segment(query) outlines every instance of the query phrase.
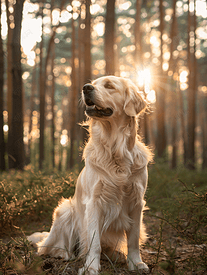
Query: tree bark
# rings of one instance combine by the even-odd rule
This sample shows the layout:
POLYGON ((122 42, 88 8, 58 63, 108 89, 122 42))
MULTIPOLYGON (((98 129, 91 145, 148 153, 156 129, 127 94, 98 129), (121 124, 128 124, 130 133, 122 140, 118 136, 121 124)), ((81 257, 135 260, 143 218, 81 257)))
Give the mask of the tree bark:
MULTIPOLYGON (((134 30, 135 36, 135 66, 138 71, 142 71, 144 69, 143 58, 142 40, 141 21, 141 14, 142 0, 137 0, 136 3, 136 9, 135 26, 134 30)), ((149 144, 148 122, 148 115, 145 113, 144 113, 141 118, 139 123, 140 127, 140 134, 144 139, 144 143, 149 144)), ((145 86, 145 84, 142 88, 143 90, 145 99, 146 99, 145 86)))
POLYGON ((134 30, 135 36, 135 64, 139 71, 143 69, 143 64, 142 47, 142 41, 141 24, 141 6, 142 0, 137 0, 136 3, 136 9, 135 26, 134 30))
MULTIPOLYGON (((91 0, 86 0, 85 3, 85 27, 82 33, 83 33, 83 39, 81 42, 83 41, 84 56, 83 57, 84 63, 83 70, 84 68, 83 79, 83 84, 85 84, 91 82, 92 78, 91 69, 91 16, 90 12, 91 0)), ((86 129, 83 128, 82 133, 82 140, 83 144, 87 142, 88 137, 86 129)), ((85 107, 82 108, 82 113, 81 120, 84 121, 86 117, 84 114, 85 107)))
POLYGON ((43 5, 45 4, 41 3, 40 4, 40 15, 42 18, 42 33, 40 45, 40 52, 39 59, 40 57, 39 70, 39 90, 40 108, 40 130, 39 149, 39 168, 41 171, 43 167, 44 155, 44 138, 45 120, 45 89, 44 84, 45 82, 43 74, 43 5))
POLYGON ((200 107, 201 113, 202 119, 201 117, 202 133, 202 147, 203 151, 202 158, 203 158, 202 163, 202 169, 207 169, 207 113, 206 109, 207 103, 207 98, 206 94, 202 94, 202 96, 200 102, 200 107))
POLYGON ((105 52, 105 56, 106 66, 105 71, 106 75, 114 75, 115 73, 115 61, 114 59, 115 55, 114 51, 115 31, 115 0, 107 0, 106 14, 105 25, 105 46, 104 48, 105 52))
POLYGON ((55 109, 54 111, 55 103, 55 80, 54 69, 55 51, 55 45, 53 44, 52 52, 51 63, 52 63, 51 66, 52 81, 52 85, 51 90, 52 88, 51 99, 52 99, 51 101, 52 109, 51 107, 52 113, 51 127, 51 131, 52 149, 52 165, 54 169, 55 167, 55 109))
POLYGON ((186 163, 186 159, 184 158, 186 158, 187 146, 187 136, 186 138, 187 133, 185 124, 184 109, 184 102, 182 93, 179 87, 178 92, 179 108, 180 121, 181 125, 181 134, 183 141, 184 159, 184 164, 186 163))
POLYGON ((166 89, 165 91, 166 81, 166 76, 163 71, 162 67, 163 63, 163 40, 162 38, 164 30, 164 19, 163 4, 163 0, 160 0, 160 8, 159 6, 160 12, 160 38, 161 42, 160 49, 161 50, 160 57, 160 62, 159 75, 160 73, 158 80, 159 82, 157 86, 158 87, 158 91, 156 95, 156 105, 157 111, 156 109, 157 115, 157 153, 159 158, 164 157, 164 155, 166 147, 166 141, 165 120, 165 95, 166 89))
MULTIPOLYGON (((196 36, 196 12, 194 9, 194 16, 192 17, 190 13, 190 11, 188 11, 188 60, 189 76, 189 80, 188 101, 188 144, 187 163, 187 167, 191 170, 195 169, 195 138, 196 116, 196 91, 197 87, 196 74, 197 63, 195 55, 196 47, 196 42, 195 44, 196 36), (193 24, 194 38, 194 48, 191 48, 190 43, 190 35, 191 27, 193 24), (192 21, 191 19, 193 19, 193 23, 192 21), (192 53, 190 52, 193 51, 192 53)), ((194 8, 195 6, 195 0, 194 2, 194 8)), ((190 5, 189 0, 188 3, 190 5)))
POLYGON ((21 45, 20 43, 21 33, 22 15, 24 0, 20 0, 15 3, 14 9, 14 22, 15 26, 13 30, 12 45, 12 87, 13 85, 12 93, 12 102, 13 100, 12 109, 11 140, 12 140, 10 149, 11 155, 9 155, 9 168, 13 168, 23 170, 24 168, 24 154, 23 131, 23 94, 22 79, 21 56, 21 45))
MULTIPOLYGON (((3 126, 4 126, 3 109, 4 99, 3 95, 4 77, 4 57, 3 44, 1 34, 0 35, 0 171, 4 171, 6 169, 5 162, 5 144, 3 126)), ((0 2, 0 31, 1 29, 1 0, 0 2)))
POLYGON ((35 64, 33 68, 32 75, 32 85, 31 89, 30 104, 30 109, 29 126, 29 134, 28 151, 29 151, 28 154, 27 159, 28 157, 28 163, 32 162, 31 161, 31 151, 32 131, 32 121, 34 108, 35 102, 34 103, 34 98, 37 88, 36 82, 37 80, 37 57, 35 57, 35 64))
MULTIPOLYGON (((176 88, 175 89, 175 84, 172 77, 170 81, 171 87, 170 95, 171 101, 170 99, 171 105, 171 111, 170 109, 172 116, 172 141, 171 139, 172 147, 172 151, 171 166, 173 169, 176 168, 177 164, 177 95, 179 91, 179 89, 178 84, 176 88), (175 91, 177 92, 175 94, 174 90, 175 91)), ((173 0, 173 12, 172 17, 171 32, 170 36, 171 40, 170 51, 169 70, 172 70, 173 74, 175 73, 176 69, 175 61, 173 59, 173 52, 176 48, 177 46, 176 33, 177 35, 176 16, 176 4, 177 0, 173 0)))
POLYGON ((85 84, 91 81, 91 17, 90 10, 91 0, 86 0, 85 3, 86 14, 85 21, 85 30, 84 39, 85 37, 84 46, 84 54, 85 52, 84 59, 84 84, 85 84))
POLYGON ((7 23, 8 30, 7 39, 7 79, 7 102, 8 120, 8 124, 10 130, 12 118, 12 34, 13 30, 11 28, 11 22, 10 18, 11 14, 9 10, 9 1, 7 0, 5 1, 6 5, 7 23))
MULTIPOLYGON (((79 26, 78 27, 78 59, 79 63, 78 72, 77 78, 78 76, 78 91, 81 92, 84 84, 84 31, 81 27, 81 26, 84 22, 82 18, 81 17, 81 11, 80 14, 78 22, 79 26)), ((79 106, 78 113, 78 121, 81 122, 85 120, 86 118, 84 112, 84 107, 82 104, 79 106)), ((78 135, 78 139, 81 144, 83 141, 83 135, 85 134, 82 132, 86 130, 84 129, 79 127, 78 133, 79 132, 80 134, 78 135)), ((80 9, 81 9, 82 12, 83 5, 81 5, 80 9)))
MULTIPOLYGON (((52 146, 51 150, 52 158, 52 164, 53 170, 55 167, 55 108, 55 80, 54 69, 55 63, 54 65, 55 57, 55 48, 54 41, 53 41, 51 49, 51 73, 52 77, 51 94, 51 110, 52 114, 51 125, 51 136, 52 146)), ((52 23, 52 12, 54 8, 55 0, 52 0, 51 3, 51 12, 50 17, 52 23)), ((54 40, 54 37, 53 38, 54 40)))
POLYGON ((72 69, 71 76, 72 84, 70 92, 69 101, 69 117, 70 137, 70 146, 69 163, 69 167, 71 170, 74 166, 74 147, 76 135, 76 125, 77 119, 76 121, 77 115, 77 107, 78 103, 77 88, 76 68, 75 64, 76 50, 75 52, 76 46, 75 31, 75 27, 73 18, 71 19, 72 29, 72 69))

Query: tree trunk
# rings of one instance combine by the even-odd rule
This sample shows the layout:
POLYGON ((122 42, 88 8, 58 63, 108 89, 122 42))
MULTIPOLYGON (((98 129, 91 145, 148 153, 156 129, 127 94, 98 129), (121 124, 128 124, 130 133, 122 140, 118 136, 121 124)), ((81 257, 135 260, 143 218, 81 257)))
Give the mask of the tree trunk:
POLYGON ((85 3, 86 10, 85 25, 85 32, 84 39, 85 37, 84 46, 84 54, 85 52, 84 59, 84 84, 85 84, 91 81, 91 17, 90 10, 91 0, 86 0, 85 3))
MULTIPOLYGON (((78 57, 80 58, 78 59, 83 58, 84 62, 84 66, 83 67, 84 71, 83 75, 83 84, 85 84, 91 82, 92 78, 91 71, 91 16, 90 12, 91 0, 86 0, 85 3, 85 27, 83 31, 79 31, 82 33, 83 33, 83 40, 81 40, 81 43, 83 43, 83 50, 84 56, 78 57)), ((86 129, 82 128, 82 140, 83 144, 87 142, 88 137, 86 129)), ((81 119, 83 122, 86 118, 86 117, 84 113, 85 107, 83 107, 81 111, 82 114, 81 119)))
MULTIPOLYGON (((51 150, 52 158, 52 164, 53 170, 55 167, 55 108, 54 110, 55 104, 55 80, 54 69, 55 63, 54 65, 55 57, 55 48, 54 41, 53 41, 51 49, 51 73, 52 77, 51 94, 51 110, 52 114, 51 125, 51 136, 52 146, 51 150)), ((52 0, 51 3, 51 12, 50 17, 52 23, 52 12, 54 8, 55 0, 52 0)))
MULTIPOLYGON (((3 95, 4 77, 4 56, 2 38, 0 33, 0 171, 4 171, 6 169, 5 164, 5 144, 3 126, 4 126, 3 109, 4 99, 3 95)), ((1 29, 1 0, 0 2, 0 31, 1 29)))
MULTIPOLYGON (((137 71, 141 71, 144 69, 143 58, 142 40, 141 21, 141 14, 142 0, 137 0, 136 3, 136 9, 135 26, 134 30, 135 36, 135 66, 137 70, 137 71)), ((144 143, 149 144, 148 122, 148 117, 146 113, 144 113, 140 120, 139 124, 140 126, 140 134, 144 139, 144 143)), ((145 99, 146 99, 145 86, 145 84, 142 88, 143 90, 145 99)))
MULTIPOLYGON (((78 73, 78 87, 79 91, 81 91, 84 83, 84 49, 84 31, 81 27, 81 26, 84 22, 82 18, 80 13, 78 24, 78 58, 79 62, 78 73)), ((80 9, 82 10, 82 5, 80 9)), ((90 20, 88 23, 90 24, 90 20)), ((91 73, 91 68, 90 71, 91 73)), ((87 78, 86 79, 87 81, 87 78)))
POLYGON ((135 66, 136 66, 138 70, 143 70, 143 64, 142 47, 142 41, 141 24, 141 6, 142 0, 137 0, 136 3, 136 10, 135 27, 134 31, 135 33, 135 66))
POLYGON ((69 168, 72 169, 74 165, 74 146, 76 135, 77 109, 78 102, 77 91, 77 82, 76 75, 75 56, 76 43, 75 34, 75 27, 73 18, 71 19, 72 29, 72 69, 71 76, 72 84, 70 92, 69 101, 69 117, 70 137, 70 145, 69 164, 69 168))
POLYGON ((14 20, 15 28, 13 29, 12 48, 12 82, 13 86, 12 93, 12 102, 13 100, 12 109, 12 117, 11 132, 12 136, 11 137, 12 141, 10 150, 11 154, 9 157, 9 168, 14 168, 18 169, 23 170, 24 166, 24 154, 23 131, 23 102, 22 79, 21 56, 21 45, 20 43, 21 33, 22 15, 24 0, 20 0, 15 3, 14 9, 14 20))
POLYGON ((51 64, 52 62, 51 66, 52 82, 52 89, 51 98, 52 98, 51 102, 52 108, 51 107, 52 113, 51 128, 51 132, 52 148, 52 165, 54 169, 55 167, 55 112, 54 108, 55 104, 55 80, 54 69, 55 51, 55 45, 53 45, 52 51, 51 64))
MULTIPOLYGON (((115 75, 118 77, 120 77, 120 44, 121 38, 117 35, 116 39, 115 40, 116 47, 115 48, 115 58, 114 56, 115 64, 115 75)), ((118 29, 117 32, 118 34, 118 29)))
MULTIPOLYGON (((188 146, 187 163, 187 167, 192 170, 195 169, 195 138, 196 116, 196 91, 197 87, 196 74, 197 63, 195 55, 196 47, 196 42, 195 44, 196 36, 196 11, 194 11, 193 21, 194 35, 194 49, 190 47, 190 34, 192 22, 191 17, 190 11, 188 11, 188 60, 189 76, 189 80, 188 101, 188 146), (192 49, 193 53, 190 53, 192 49)), ((195 6, 195 0, 194 2, 194 8, 195 6)), ((190 4, 189 1, 188 4, 190 4)))
POLYGON ((181 136, 183 140, 184 157, 184 165, 186 162, 187 144, 187 139, 186 135, 187 133, 185 124, 184 111, 184 102, 182 93, 179 87, 178 91, 179 107, 179 111, 181 127, 181 136))
POLYGON ((7 0, 5 1, 6 5, 7 23, 8 30, 7 39, 7 56, 6 54, 7 60, 7 102, 8 120, 8 124, 9 128, 8 133, 7 147, 7 151, 9 158, 12 154, 13 153, 9 151, 12 147, 12 135, 11 131, 12 117, 12 43, 13 29, 11 29, 11 23, 10 16, 12 15, 9 10, 10 5, 12 6, 14 5, 7 0))
POLYGON ((157 125, 157 151, 158 157, 164 157, 164 155, 166 147, 166 142, 165 121, 165 103, 166 105, 165 99, 166 77, 164 73, 162 68, 163 62, 163 40, 162 38, 164 30, 164 21, 163 4, 163 0, 160 0, 160 37, 161 43, 160 47, 161 51, 160 56, 160 62, 159 75, 160 73, 158 80, 159 82, 157 86, 158 87, 158 91, 156 95, 156 99, 157 125))
MULTIPOLYGON (((176 168, 177 164, 177 129, 177 93, 179 90, 179 88, 177 84, 176 93, 172 94, 172 91, 171 92, 171 108, 172 124, 172 144, 172 152, 171 167, 172 169, 176 168)), ((174 83, 171 83, 171 86, 173 90, 174 87, 174 83)))
POLYGON ((9 6, 12 4, 9 5, 9 1, 7 0, 5 1, 6 5, 7 23, 8 30, 7 39, 7 102, 8 120, 8 125, 10 130, 12 118, 12 34, 13 30, 11 28, 11 22, 10 18, 11 14, 9 10, 9 6))
POLYGON ((31 151, 32 131, 32 121, 34 108, 35 102, 34 103, 34 98, 37 88, 36 82, 37 80, 37 59, 35 56, 35 64, 33 68, 32 75, 32 85, 31 89, 30 104, 30 109, 29 126, 29 137, 28 148, 29 150, 27 158, 28 158, 28 163, 32 162, 31 161, 31 151))
MULTIPOLYGON (((78 76, 78 91, 81 92, 84 84, 84 31, 81 27, 81 26, 84 22, 82 18, 81 17, 81 11, 80 14, 78 22, 78 59, 79 63, 78 72, 77 78, 78 76)), ((84 106, 80 105, 78 111, 78 121, 80 122, 84 121, 86 117, 85 118, 84 110, 84 106)), ((82 128, 82 130, 79 126, 79 131, 80 135, 78 135, 78 138, 81 143, 82 143, 83 140, 82 139, 83 135, 82 131, 86 131, 82 128)), ((82 12, 83 4, 80 8, 82 12)))
MULTIPOLYGON (((43 167, 44 155, 44 138, 45 120, 45 89, 44 84, 43 67, 43 32, 42 35, 40 45, 40 54, 39 59, 40 57, 39 70, 39 90, 40 108, 40 131, 39 150, 39 168, 41 171, 43 167)), ((43 30, 43 3, 40 3, 40 14, 42 18, 42 32, 43 30)))
POLYGON ((202 165, 202 169, 207 169, 207 113, 206 109, 207 103, 207 98, 206 94, 203 93, 200 102, 200 107, 199 105, 201 112, 201 116, 202 116, 201 120, 202 130, 202 140, 203 154, 202 159, 203 157, 202 165))
POLYGON ((115 31, 115 0, 107 0, 106 14, 105 25, 105 46, 104 48, 105 52, 105 56, 106 66, 105 71, 106 75, 114 75, 115 73, 115 68, 114 55, 115 57, 114 51, 115 31))
MULTIPOLYGON (((172 151, 171 166, 172 168, 176 168, 177 164, 177 96, 179 89, 178 84, 176 88, 175 89, 175 84, 173 78, 173 76, 170 81, 171 90, 170 91, 170 96, 171 110, 170 108, 172 119, 172 141, 171 139, 172 147, 172 151), (175 94, 174 90, 175 91, 177 92, 175 94)), ((177 33, 176 14, 176 4, 177 0, 173 0, 173 12, 172 17, 171 32, 170 36, 171 40, 170 51, 169 70, 171 70, 174 76, 174 74, 176 70, 176 65, 174 60, 173 59, 173 52, 177 47, 177 41, 176 37, 177 33)))

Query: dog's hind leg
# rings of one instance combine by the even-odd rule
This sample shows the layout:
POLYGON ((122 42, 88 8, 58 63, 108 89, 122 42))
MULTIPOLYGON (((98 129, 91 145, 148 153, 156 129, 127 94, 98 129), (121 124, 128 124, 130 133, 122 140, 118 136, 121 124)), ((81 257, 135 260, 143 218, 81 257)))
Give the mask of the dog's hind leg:
POLYGON ((46 254, 50 255, 54 257, 59 257, 63 258, 67 260, 72 257, 74 248, 76 244, 76 240, 78 239, 76 227, 77 223, 76 219, 74 203, 71 199, 67 200, 62 200, 58 207, 55 209, 53 217, 53 224, 49 233, 47 237, 43 240, 37 244, 38 248, 38 254, 43 255, 41 254, 46 254))

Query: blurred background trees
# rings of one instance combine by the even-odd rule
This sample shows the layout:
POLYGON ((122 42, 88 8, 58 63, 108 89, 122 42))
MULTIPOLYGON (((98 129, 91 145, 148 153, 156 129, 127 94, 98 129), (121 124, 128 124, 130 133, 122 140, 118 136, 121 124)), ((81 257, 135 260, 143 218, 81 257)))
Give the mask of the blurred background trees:
MULTIPOLYGON (((0 170, 5 170, 6 166, 5 168, 5 144, 3 126, 4 128, 3 112, 3 108, 4 96, 3 92, 4 82, 4 55, 3 48, 2 37, 0 37, 0 153, 0 170)), ((1 1, 0 3, 0 30, 1 28, 1 1)))
POLYGON ((143 139, 156 152, 156 157, 169 163, 172 168, 182 164, 191 169, 207 169, 207 81, 206 77, 207 65, 207 13, 205 0, 157 0, 153 1, 131 0, 126 1, 120 0, 106 1, 96 0, 45 0, 41 1, 29 0, 1 0, 0 78, 0 170, 13 168, 22 169, 29 164, 35 169, 71 169, 77 165, 81 167, 80 149, 87 139, 87 131, 77 124, 85 119, 84 108, 80 103, 81 88, 84 84, 98 77, 109 74, 130 78, 137 86, 151 106, 147 112, 140 119, 139 133, 143 139))

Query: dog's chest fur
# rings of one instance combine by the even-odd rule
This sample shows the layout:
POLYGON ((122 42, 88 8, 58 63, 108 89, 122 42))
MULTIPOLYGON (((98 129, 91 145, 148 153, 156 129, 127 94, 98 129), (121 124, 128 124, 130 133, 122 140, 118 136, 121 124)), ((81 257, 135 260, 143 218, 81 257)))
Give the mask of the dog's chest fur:
MULTIPOLYGON (((143 169, 145 169, 148 162, 148 156, 144 145, 135 142, 134 147, 129 151, 128 145, 129 132, 117 130, 116 132, 113 128, 111 135, 104 133, 103 135, 103 127, 100 127, 100 124, 96 123, 92 128, 91 132, 92 134, 90 139, 84 150, 84 154, 83 155, 86 162, 86 169, 91 171, 94 176, 94 181, 92 191, 93 200, 101 213, 104 225, 102 229, 106 230, 110 228, 115 231, 120 230, 126 230, 130 227, 132 222, 130 216, 130 214, 136 205, 142 203, 144 193, 146 186, 143 186, 142 180, 140 178, 143 169)), ((111 128, 109 126, 109 133, 111 128)))
POLYGON ((142 196, 144 192, 143 188, 138 182, 137 177, 137 173, 133 173, 135 166, 127 157, 122 159, 121 159, 114 156, 108 159, 104 164, 97 159, 91 161, 90 165, 93 165, 94 168, 101 176, 100 180, 95 184, 93 193, 93 197, 97 204, 99 209, 102 213, 104 218, 104 223, 103 230, 116 230, 114 231, 126 230, 130 228, 132 221, 129 214, 137 203, 142 200, 142 196))

